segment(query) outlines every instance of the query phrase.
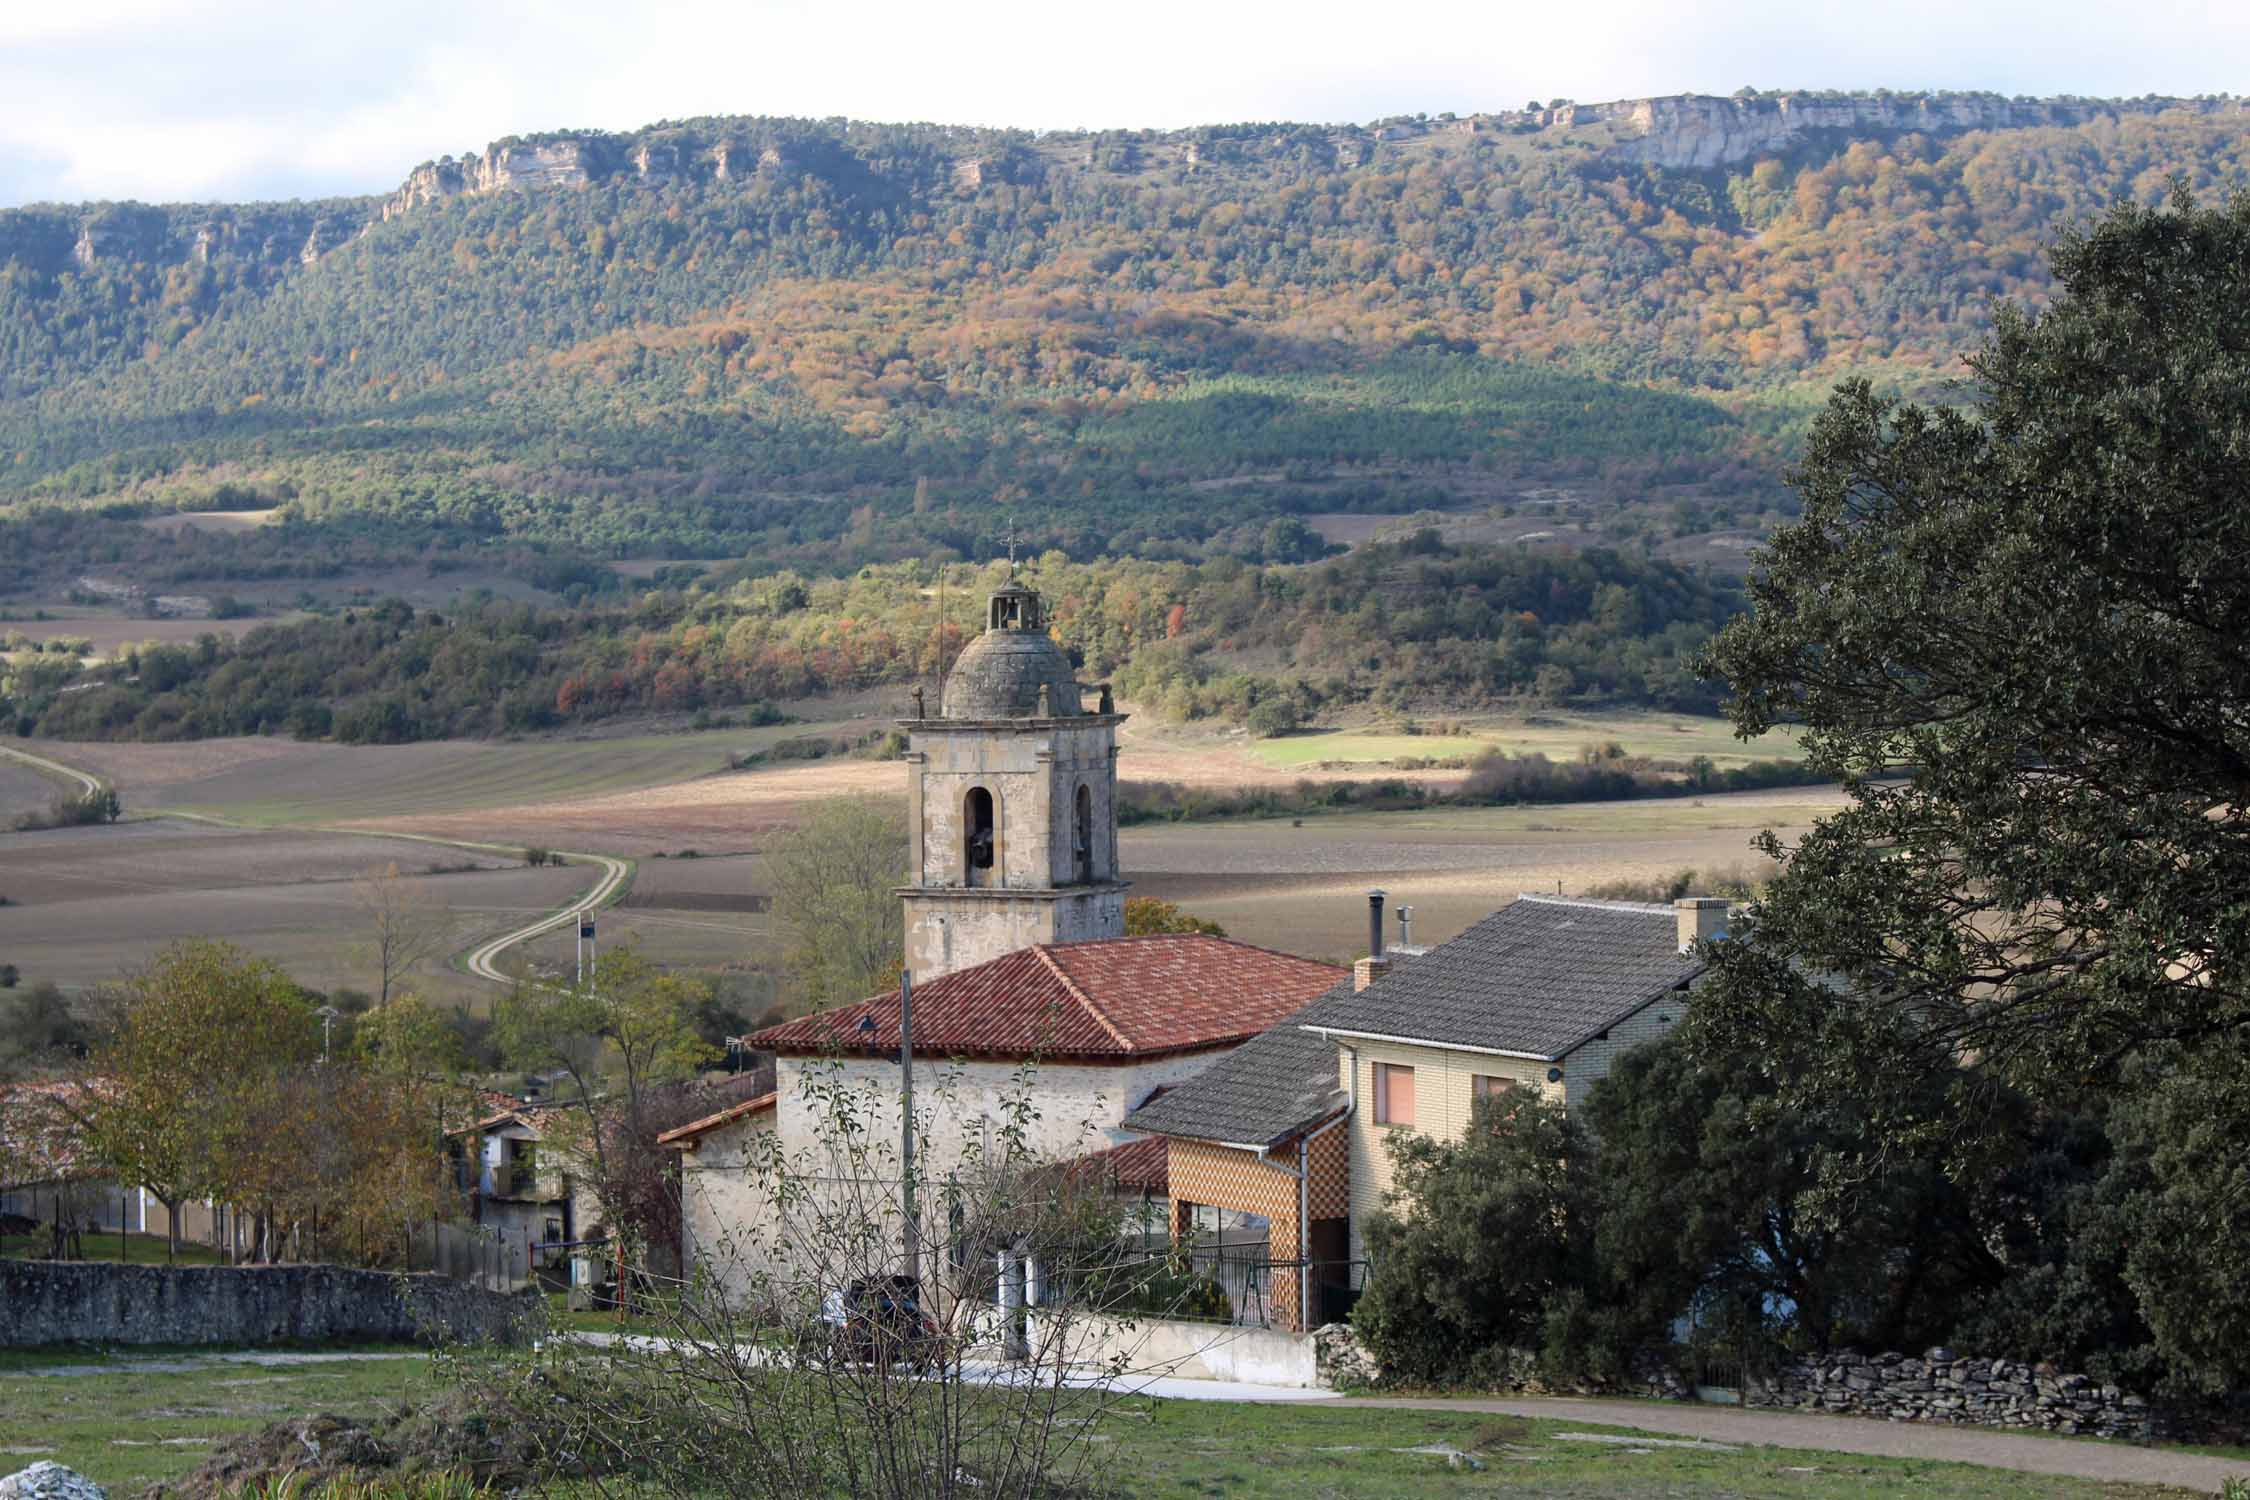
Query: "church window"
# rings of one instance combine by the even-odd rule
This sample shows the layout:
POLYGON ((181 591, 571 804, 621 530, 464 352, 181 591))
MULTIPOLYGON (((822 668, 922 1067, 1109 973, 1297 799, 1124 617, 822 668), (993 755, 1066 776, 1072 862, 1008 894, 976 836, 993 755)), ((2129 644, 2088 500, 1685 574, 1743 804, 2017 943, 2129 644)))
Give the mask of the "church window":
POLYGON ((1074 801, 1073 849, 1076 878, 1079 883, 1091 883, 1094 878, 1092 799, 1089 786, 1081 782, 1077 788, 1074 801))
POLYGON ((996 851, 996 825, 994 801, 990 790, 976 786, 968 792, 966 801, 965 854, 964 884, 974 886, 991 884, 996 851))

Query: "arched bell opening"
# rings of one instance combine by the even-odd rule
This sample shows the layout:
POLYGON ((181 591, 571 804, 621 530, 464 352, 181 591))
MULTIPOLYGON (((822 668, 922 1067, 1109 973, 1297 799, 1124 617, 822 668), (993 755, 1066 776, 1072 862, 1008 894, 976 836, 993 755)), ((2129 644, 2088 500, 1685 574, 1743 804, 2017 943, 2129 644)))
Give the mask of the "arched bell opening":
POLYGON ((982 786, 969 789, 966 797, 964 813, 964 865, 963 884, 971 887, 996 885, 997 828, 995 802, 990 791, 982 786))
POLYGON ((1093 818, 1091 789, 1082 781, 1075 791, 1072 844, 1075 880, 1081 884, 1091 884, 1095 878, 1095 861, 1093 845, 1093 818))

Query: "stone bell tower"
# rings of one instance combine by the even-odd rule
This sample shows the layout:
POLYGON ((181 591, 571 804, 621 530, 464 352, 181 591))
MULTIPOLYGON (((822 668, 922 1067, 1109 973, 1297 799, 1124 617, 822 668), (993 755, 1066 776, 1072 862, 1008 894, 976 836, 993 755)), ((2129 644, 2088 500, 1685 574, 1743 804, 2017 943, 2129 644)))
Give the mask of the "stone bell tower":
POLYGON ((1115 728, 1121 721, 1104 686, 1097 711, 1085 711, 1069 660, 1047 633, 1041 596, 1012 579, 989 599, 986 631, 965 648, 944 684, 939 715, 931 716, 917 691, 915 717, 900 722, 909 739, 910 881, 899 893, 904 905, 906 966, 919 981, 936 977, 1034 944, 1122 936, 1125 883, 1117 875, 1115 728))

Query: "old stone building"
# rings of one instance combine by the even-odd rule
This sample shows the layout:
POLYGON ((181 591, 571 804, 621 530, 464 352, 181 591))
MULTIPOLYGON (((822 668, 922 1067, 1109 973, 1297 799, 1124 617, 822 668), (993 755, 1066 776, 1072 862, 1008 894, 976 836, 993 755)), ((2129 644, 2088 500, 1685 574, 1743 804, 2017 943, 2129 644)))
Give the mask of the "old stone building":
POLYGON ((1087 711, 1069 660, 1047 632, 1043 601, 1035 591, 1012 580, 989 599, 986 630, 964 650, 944 683, 939 714, 902 721, 909 738, 910 885, 903 888, 906 966, 918 980, 932 979, 1040 943, 1063 943, 1122 936, 1124 891, 1117 866, 1115 732, 1123 716, 1112 711, 1105 688, 1093 711, 1087 711))

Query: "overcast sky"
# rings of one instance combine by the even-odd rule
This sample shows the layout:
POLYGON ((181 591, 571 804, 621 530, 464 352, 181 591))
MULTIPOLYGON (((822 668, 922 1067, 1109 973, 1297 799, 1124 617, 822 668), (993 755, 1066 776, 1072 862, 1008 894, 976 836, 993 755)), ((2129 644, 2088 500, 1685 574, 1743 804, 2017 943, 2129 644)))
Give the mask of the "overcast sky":
POLYGON ((0 206, 42 200, 283 198, 383 191, 431 157, 472 152, 501 134, 563 128, 627 129, 661 119, 720 113, 830 116, 1034 127, 1168 126, 1248 120, 1362 121, 1390 114, 1519 106, 1532 96, 1586 101, 1685 91, 1729 93, 1738 88, 1942 88, 2113 95, 2250 91, 2250 4, 2242 0, 1701 0, 1602 0, 1590 5, 1521 0, 1330 0, 896 3, 892 0, 382 0, 0 0, 0 206))

